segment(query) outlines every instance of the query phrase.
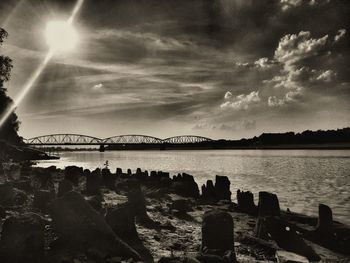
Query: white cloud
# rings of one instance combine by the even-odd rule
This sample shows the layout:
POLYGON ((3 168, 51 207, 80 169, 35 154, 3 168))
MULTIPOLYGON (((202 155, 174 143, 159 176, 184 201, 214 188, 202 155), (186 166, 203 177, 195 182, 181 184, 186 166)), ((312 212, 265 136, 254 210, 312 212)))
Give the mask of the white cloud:
POLYGON ((330 82, 335 79, 337 74, 332 70, 327 70, 323 72, 315 79, 317 80, 326 82, 330 82))
POLYGON ((270 96, 268 99, 268 106, 272 107, 276 107, 283 106, 285 104, 285 100, 281 99, 279 99, 275 96, 270 96))
POLYGON ((268 106, 271 107, 280 107, 285 105, 299 100, 302 96, 302 88, 296 88, 296 89, 288 91, 282 98, 278 98, 275 96, 270 96, 268 99, 268 106))
POLYGON ((248 95, 243 94, 236 96, 233 100, 227 101, 219 106, 224 109, 227 108, 231 108, 235 110, 246 110, 248 109, 250 105, 260 102, 259 92, 257 91, 252 91, 251 93, 247 94, 248 95))
POLYGON ((342 39, 345 35, 346 33, 346 29, 340 29, 339 28, 338 33, 336 36, 335 34, 334 41, 337 42, 342 39))
POLYGON ((284 64, 286 69, 290 67, 297 62, 303 59, 311 57, 317 55, 318 51, 319 51, 327 44, 328 34, 322 37, 317 39, 311 38, 311 35, 309 31, 302 31, 297 34, 288 34, 281 38, 278 46, 275 52, 274 56, 277 61, 284 64))
POLYGON ((282 8, 282 10, 287 10, 293 7, 300 6, 302 4, 302 0, 282 0, 280 1, 282 8))
POLYGON ((328 3, 331 1, 329 0, 280 0, 280 3, 283 11, 286 11, 292 8, 294 8, 302 5, 303 4, 307 4, 311 6, 315 6, 324 3, 328 3))
POLYGON ((191 128, 194 130, 204 130, 213 131, 217 130, 226 131, 241 131, 252 130, 256 129, 256 120, 243 119, 238 121, 215 124, 211 124, 207 122, 201 122, 196 124, 191 128))
POLYGON ((255 61, 254 63, 256 67, 261 68, 270 68, 272 65, 273 64, 272 61, 271 61, 266 57, 262 57, 264 58, 261 58, 255 61))
POLYGON ((228 100, 233 96, 231 92, 230 93, 229 91, 225 93, 224 97, 227 101, 228 100))
POLYGON ((95 85, 91 88, 94 90, 98 90, 104 87, 105 86, 101 83, 95 85))

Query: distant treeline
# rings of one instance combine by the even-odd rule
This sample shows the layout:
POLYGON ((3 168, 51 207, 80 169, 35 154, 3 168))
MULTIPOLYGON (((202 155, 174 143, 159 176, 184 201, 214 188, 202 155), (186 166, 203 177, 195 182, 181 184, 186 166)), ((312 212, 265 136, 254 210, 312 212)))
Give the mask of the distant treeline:
POLYGON ((227 140, 223 139, 190 144, 134 144, 106 145, 105 150, 179 150, 186 149, 190 150, 219 149, 279 149, 322 148, 327 149, 346 148, 350 149, 350 128, 342 128, 344 129, 321 131, 323 130, 313 131, 308 130, 301 133, 288 132, 284 133, 264 133, 257 137, 257 136, 249 139, 231 140, 227 140))
POLYGON ((350 128, 342 128, 344 129, 330 130, 322 131, 324 130, 313 131, 307 130, 303 132, 299 133, 290 132, 282 133, 264 133, 259 136, 248 139, 234 140, 219 140, 215 141, 215 145, 220 148, 223 147, 251 147, 255 148, 271 146, 290 145, 323 145, 330 144, 328 145, 343 144, 350 144, 350 128))

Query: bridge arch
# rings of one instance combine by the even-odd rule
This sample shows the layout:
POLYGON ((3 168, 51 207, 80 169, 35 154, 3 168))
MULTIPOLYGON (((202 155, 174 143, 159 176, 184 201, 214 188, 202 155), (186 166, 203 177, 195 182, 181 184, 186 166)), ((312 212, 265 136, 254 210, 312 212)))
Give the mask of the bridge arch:
POLYGON ((106 144, 159 144, 163 143, 163 140, 159 138, 151 136, 143 135, 139 135, 133 134, 131 135, 120 135, 107 138, 103 140, 103 143, 106 144))
POLYGON ((176 136, 167 138, 163 140, 164 143, 177 144, 198 143, 212 141, 212 139, 205 137, 201 136, 187 135, 182 135, 180 136, 176 136))
POLYGON ((53 134, 51 135, 45 135, 39 136, 25 140, 25 143, 31 145, 55 145, 74 144, 91 144, 101 144, 102 140, 102 139, 95 137, 86 135, 72 134, 53 134))

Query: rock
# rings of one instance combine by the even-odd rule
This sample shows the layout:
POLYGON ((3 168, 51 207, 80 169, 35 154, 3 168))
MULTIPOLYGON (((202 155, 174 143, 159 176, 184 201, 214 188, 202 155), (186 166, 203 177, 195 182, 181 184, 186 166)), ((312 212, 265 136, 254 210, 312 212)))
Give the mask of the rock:
POLYGON ((64 244, 72 249, 74 248, 80 250, 87 248, 92 248, 107 256, 121 256, 125 258, 133 258, 137 260, 140 259, 139 254, 133 249, 118 237, 114 233, 110 226, 106 222, 101 214, 96 211, 84 200, 83 196, 76 192, 72 191, 67 193, 62 197, 54 200, 50 206, 50 212, 56 232, 63 241, 64 244))
POLYGON ((318 213, 319 211, 318 223, 316 229, 317 232, 322 233, 326 235, 333 233, 333 223, 332 210, 328 206, 323 204, 319 204, 319 206, 318 213))
POLYGON ((137 181, 131 181, 131 179, 128 183, 128 195, 127 193, 128 198, 128 202, 130 206, 130 210, 133 216, 137 218, 142 220, 143 219, 148 218, 147 212, 146 209, 146 203, 144 195, 142 192, 140 185, 137 181))
POLYGON ((250 215, 256 216, 257 214, 257 207, 254 202, 254 197, 252 193, 248 191, 246 192, 238 190, 237 191, 237 196, 238 206, 239 210, 250 215))
POLYGON ((215 179, 215 185, 214 185, 212 180, 207 180, 206 185, 202 185, 202 191, 201 200, 205 202, 211 203, 215 203, 219 201, 220 200, 226 200, 231 201, 230 181, 229 180, 227 176, 219 176, 217 175, 215 179))
POLYGON ((0 243, 0 258, 2 263, 38 262, 42 261, 44 254, 44 246, 45 242, 44 235, 44 221, 38 214, 31 213, 21 215, 8 217, 3 224, 0 243))
POLYGON ((26 193, 13 187, 10 183, 3 183, 5 184, 0 184, 0 205, 4 206, 21 205, 26 201, 27 197, 26 193))
POLYGON ((126 204, 119 205, 118 207, 111 209, 108 210, 106 215, 105 218, 106 221, 113 230, 117 235, 118 236, 124 240, 130 239, 134 239, 138 238, 138 235, 136 230, 135 219, 133 215, 132 214, 130 207, 128 203, 124 203, 126 204))
POLYGON ((116 181, 115 175, 112 174, 108 168, 103 168, 101 172, 102 176, 102 181, 103 183, 108 189, 113 190, 115 189, 115 179, 116 181))
POLYGON ((132 173, 131 169, 127 169, 127 173, 128 175, 132 175, 132 173))
POLYGON ((190 211, 192 211, 191 204, 190 200, 184 199, 177 199, 172 202, 169 208, 170 208, 170 211, 175 210, 176 210, 181 214, 185 214, 190 211))
POLYGON ((311 261, 318 261, 321 259, 310 246, 306 244, 304 240, 295 232, 292 227, 281 219, 277 217, 259 217, 257 222, 256 233, 257 237, 267 239, 265 238, 270 238, 276 241, 277 245, 282 248, 288 251, 301 255, 305 257, 311 261))
POLYGON ((98 210, 98 212, 102 210, 102 203, 104 200, 102 196, 100 195, 96 195, 92 196, 89 196, 84 199, 92 206, 90 207, 93 207, 97 212, 98 210))
POLYGON ((233 261, 227 261, 221 256, 213 254, 204 254, 197 256, 197 259, 202 263, 228 263, 233 261))
POLYGON ((179 175, 173 179, 172 188, 173 191, 177 194, 185 197, 189 197, 198 198, 199 196, 199 190, 198 186, 193 177, 194 176, 184 173, 181 175, 179 175))
POLYGON ((80 177, 82 177, 84 173, 83 170, 83 168, 75 166, 67 166, 65 169, 64 174, 65 172, 65 179, 66 179, 72 182, 73 185, 78 186, 80 177))
POLYGON ((279 202, 277 196, 277 195, 267 192, 259 192, 258 214, 259 217, 274 216, 279 216, 280 214, 280 209, 279 202))
POLYGON ((6 217, 6 212, 5 207, 4 209, 1 205, 0 207, 0 219, 2 219, 6 217))
POLYGON ((323 204, 319 204, 319 216, 317 225, 315 229, 304 234, 306 238, 331 250, 345 254, 350 256, 350 227, 333 222, 332 211, 329 207, 323 204))
POLYGON ((159 259, 158 263, 201 263, 200 261, 195 258, 191 257, 177 257, 171 256, 173 257, 163 257, 159 259))
POLYGON ((27 193, 32 193, 34 190, 33 185, 32 187, 31 181, 27 179, 28 180, 20 180, 13 182, 13 186, 18 189, 23 191, 27 193))
POLYGON ((203 252, 207 252, 209 250, 213 250, 218 251, 218 255, 222 256, 228 251, 234 251, 234 237, 233 233, 234 227, 233 220, 232 216, 228 213, 223 211, 217 210, 213 210, 205 213, 203 217, 202 228, 202 243, 201 247, 203 252))
POLYGON ((48 189, 52 188, 53 183, 52 180, 52 173, 49 171, 45 169, 36 169, 34 179, 36 188, 43 189, 48 189))
POLYGON ((48 205, 55 197, 55 193, 48 190, 39 190, 34 193, 33 206, 43 212, 46 212, 48 205))
POLYGON ((153 258, 149 250, 145 247, 140 239, 136 230, 135 218, 132 214, 129 203, 125 203, 113 209, 109 209, 105 217, 106 221, 111 227, 116 235, 121 238, 127 243, 134 249, 138 252, 142 260, 146 262, 153 262, 153 258))
POLYGON ((14 203, 15 198, 15 194, 16 194, 14 189, 12 185, 8 183, 4 183, 6 184, 0 184, 0 205, 5 206, 13 205, 14 203))
POLYGON ((119 176, 123 174, 121 173, 123 173, 121 168, 116 168, 116 175, 119 176))
POLYGON ((309 260, 306 258, 297 254, 290 252, 282 250, 278 250, 277 249, 276 254, 277 263, 309 263, 309 260))
POLYGON ((86 175, 86 194, 89 195, 98 195, 100 194, 101 186, 101 177, 102 177, 100 169, 97 169, 86 175))
POLYGON ((215 182, 215 190, 218 200, 227 200, 231 201, 231 200, 230 182, 227 176, 222 176, 216 175, 215 182))
POLYGON ((206 202, 213 203, 214 203, 218 200, 217 199, 213 182, 212 180, 207 180, 206 185, 202 185, 202 192, 201 199, 206 202))
POLYGON ((71 183, 72 182, 66 179, 63 179, 63 180, 59 182, 58 188, 58 192, 57 196, 60 197, 62 197, 64 194, 73 190, 73 184, 71 183))

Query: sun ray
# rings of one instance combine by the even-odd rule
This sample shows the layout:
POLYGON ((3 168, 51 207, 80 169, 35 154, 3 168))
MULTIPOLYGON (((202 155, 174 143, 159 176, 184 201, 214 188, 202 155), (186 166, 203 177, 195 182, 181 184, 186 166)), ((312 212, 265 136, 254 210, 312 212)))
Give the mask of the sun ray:
MULTIPOLYGON (((51 47, 44 59, 30 77, 26 83, 23 88, 14 100, 14 101, 8 108, 1 117, 0 120, 0 128, 2 127, 12 113, 22 101, 33 86, 46 67, 49 62, 53 56, 54 55, 54 51, 51 47)), ((68 24, 72 24, 78 12, 82 6, 84 0, 78 0, 74 8, 70 17, 67 21, 68 24)))

